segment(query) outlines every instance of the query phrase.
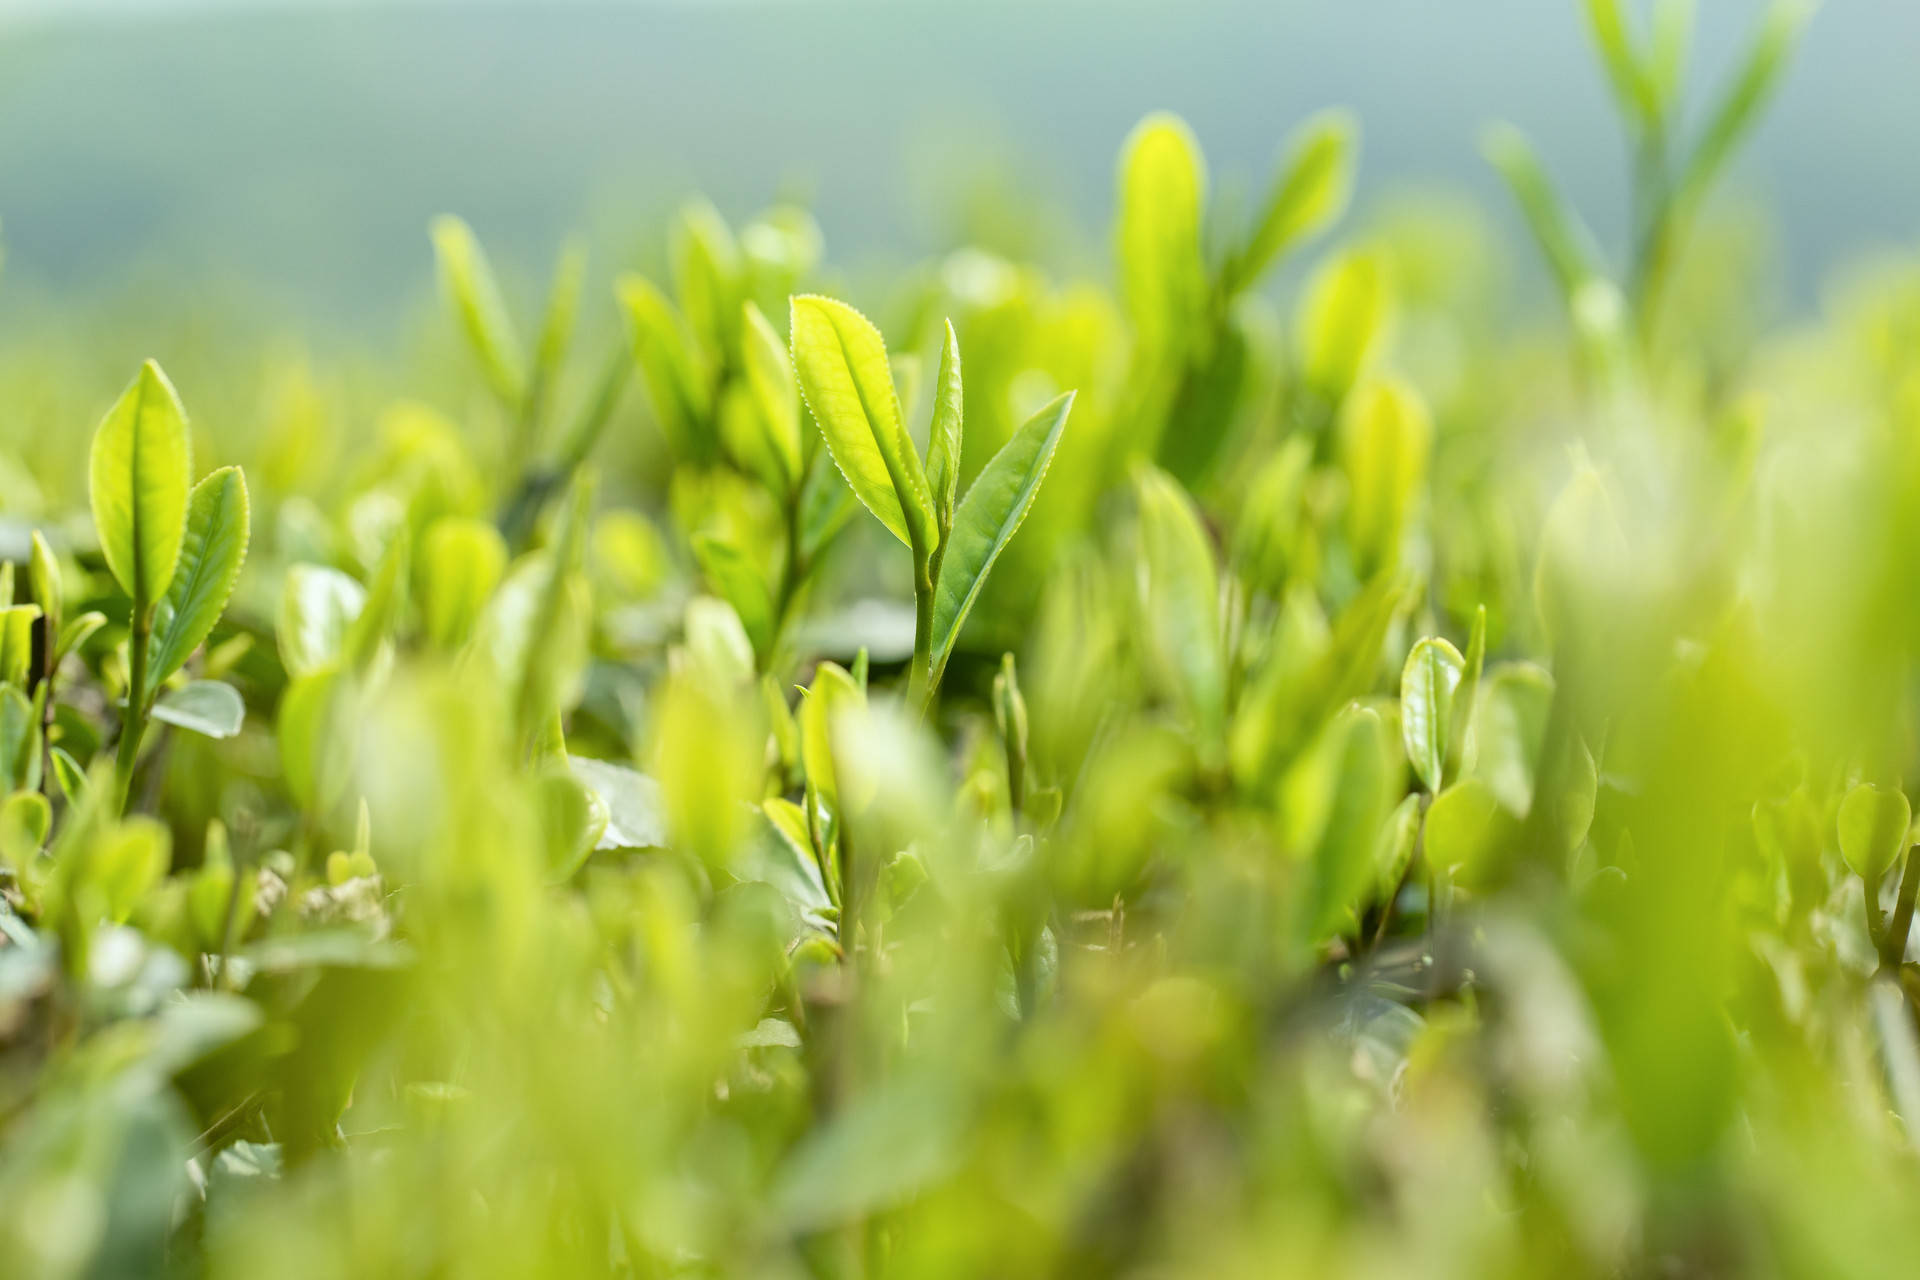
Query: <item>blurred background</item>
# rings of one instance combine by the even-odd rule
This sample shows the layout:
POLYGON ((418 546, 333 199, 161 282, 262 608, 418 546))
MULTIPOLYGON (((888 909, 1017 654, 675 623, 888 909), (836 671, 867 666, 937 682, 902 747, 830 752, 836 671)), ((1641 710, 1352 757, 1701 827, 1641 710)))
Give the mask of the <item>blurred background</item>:
MULTIPOLYGON (((1513 215, 1477 147, 1485 123, 1510 118, 1535 138, 1549 167, 1611 245, 1624 235, 1626 153, 1576 5, 1528 0, 1097 0, 893 4, 814 0, 688 0, 682 3, 346 3, 341 0, 0 0, 0 224, 7 252, 6 326, 38 325, 56 308, 72 319, 140 297, 260 314, 311 343, 380 348, 434 306, 427 219, 454 210, 474 224, 518 298, 531 298, 564 235, 585 232, 603 269, 648 253, 631 238, 697 191, 732 219, 791 196, 815 208, 832 261, 849 270, 878 270, 971 240, 1064 269, 1104 274, 1116 150, 1131 124, 1156 106, 1181 112, 1204 142, 1222 209, 1242 214, 1260 191, 1284 134, 1312 109, 1347 104, 1365 126, 1358 215, 1410 189, 1460 190, 1503 223, 1513 215)), ((1920 178, 1906 142, 1920 125, 1920 7, 1907 0, 1846 0, 1824 6, 1731 185, 1770 213, 1748 226, 1777 266, 1776 306, 1807 308, 1839 264, 1911 239, 1920 178)), ((1702 4, 1695 57, 1702 85, 1717 85, 1763 6, 1755 0, 1702 4)), ((1547 296, 1523 276, 1514 297, 1547 296)))

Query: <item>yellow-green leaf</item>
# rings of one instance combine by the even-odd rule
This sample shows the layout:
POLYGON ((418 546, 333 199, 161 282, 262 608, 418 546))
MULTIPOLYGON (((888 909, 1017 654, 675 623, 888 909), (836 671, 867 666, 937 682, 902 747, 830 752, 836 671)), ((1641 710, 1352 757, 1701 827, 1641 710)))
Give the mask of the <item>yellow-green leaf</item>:
POLYGON ((789 492, 797 489, 803 474, 803 455, 796 382, 789 350, 762 311, 750 300, 743 304, 742 334, 743 358, 747 383, 771 456, 776 460, 789 492))
POLYGON ((1287 162, 1270 195, 1260 223, 1229 276, 1228 289, 1235 292, 1252 286, 1270 264, 1341 217, 1351 195, 1358 125, 1351 115, 1341 110, 1316 115, 1297 130, 1287 162))
POLYGON ((478 518, 449 516, 435 521, 426 531, 416 572, 423 625, 429 641, 446 651, 464 644, 505 572, 508 549, 495 526, 478 518))
POLYGON ((843 302, 804 294, 791 299, 791 330, 794 364, 802 394, 840 471, 861 501, 890 531, 924 560, 939 542, 931 494, 912 440, 905 429, 883 337, 867 318, 843 302))
POLYGON ((943 545, 953 524, 963 444, 963 399, 961 359, 956 335, 950 320, 945 326, 945 339, 934 391, 934 411, 930 430, 926 473, 935 508, 943 545))
POLYGON ((436 252, 442 284, 464 332, 477 357, 490 387, 504 404, 518 409, 524 393, 525 378, 520 347, 488 259, 468 224, 458 217, 443 214, 430 223, 430 233, 436 252))
POLYGON ((1352 399, 1341 423, 1341 459, 1348 483, 1347 530, 1359 572, 1364 579, 1398 563, 1404 533, 1425 479, 1433 431, 1425 405, 1410 387, 1391 381, 1372 383, 1352 399))
POLYGON ((1911 817, 1910 803, 1900 790, 1863 783, 1852 788, 1841 803, 1838 814, 1838 833, 1841 850, 1850 868, 1868 883, 1870 891, 1894 864, 1907 844, 1911 817))
POLYGON ((149 606, 163 597, 174 574, 185 532, 190 462, 190 446, 185 415, 175 391, 157 364, 148 361, 101 423, 93 439, 89 468, 90 500, 104 558, 115 579, 140 608, 149 606))
POLYGON ((704 428, 711 415, 712 395, 708 377, 698 360, 686 322, 669 300, 650 282, 636 275, 621 279, 617 293, 628 318, 634 354, 648 386, 657 421, 676 460, 704 460, 713 456, 714 442, 704 428))
POLYGON ((1154 352, 1183 350, 1204 309, 1207 283, 1200 236, 1206 191, 1206 172, 1200 149, 1187 125, 1176 116, 1158 112, 1141 121, 1126 141, 1120 161, 1116 245, 1123 298, 1140 345, 1154 352))
POLYGON ((242 472, 235 466, 215 470, 196 485, 189 496, 187 521, 177 570, 156 615, 149 670, 149 693, 179 669, 211 632, 229 600, 244 561, 249 541, 249 499, 242 472))

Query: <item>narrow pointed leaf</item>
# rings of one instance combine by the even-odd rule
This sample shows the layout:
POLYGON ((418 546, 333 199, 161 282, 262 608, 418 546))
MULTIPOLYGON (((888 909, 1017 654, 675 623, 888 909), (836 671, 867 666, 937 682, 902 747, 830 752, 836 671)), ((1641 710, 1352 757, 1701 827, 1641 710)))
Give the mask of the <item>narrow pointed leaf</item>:
POLYGON ((1232 293, 1252 286, 1272 263, 1340 218, 1351 196, 1358 125, 1349 114, 1337 111, 1321 114, 1302 126, 1291 146, 1288 159, 1248 245, 1230 272, 1227 287, 1232 293))
POLYGON ((750 300, 743 304, 742 338, 743 356, 748 387, 772 456, 777 460, 789 490, 797 488, 803 476, 802 443, 796 382, 789 350, 765 315, 750 300))
POLYGON ((676 460, 711 458, 715 443, 705 428, 711 413, 712 397, 706 373, 697 362, 692 336, 682 315, 652 283, 639 276, 625 277, 618 286, 619 298, 627 314, 634 355, 649 389, 657 422, 676 460))
POLYGON ((504 404, 518 408, 522 399, 525 377, 519 344, 490 265, 470 226, 456 216, 444 215, 433 220, 430 227, 443 287, 491 388, 504 404))
POLYGON ((957 337, 950 321, 945 325, 945 340, 934 391, 934 411, 930 430, 927 463, 927 480, 933 499, 943 542, 953 523, 963 444, 963 410, 962 369, 957 337))
POLYGON ((940 569, 933 610, 932 672, 942 673, 970 610, 994 564, 1030 510, 1056 450, 1073 403, 1073 393, 1066 393, 1052 401, 1013 433, 1008 442, 985 467, 958 508, 940 569))
POLYGON ((249 499, 243 476, 237 467, 225 467, 210 474, 192 489, 178 568, 156 615, 153 646, 149 668, 149 693, 180 668, 208 636, 224 610, 240 573, 249 541, 249 499))

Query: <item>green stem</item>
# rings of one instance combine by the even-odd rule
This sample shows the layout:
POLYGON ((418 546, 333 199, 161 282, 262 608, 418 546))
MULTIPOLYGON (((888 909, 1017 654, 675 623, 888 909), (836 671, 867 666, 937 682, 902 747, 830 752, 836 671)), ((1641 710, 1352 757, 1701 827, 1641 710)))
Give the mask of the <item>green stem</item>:
POLYGON ((1909 850, 1891 922, 1881 935, 1879 949, 1882 972, 1896 975, 1905 959, 1905 953, 1914 915, 1916 894, 1920 892, 1920 845, 1913 850, 1909 850))
POLYGON ((143 600, 135 600, 129 648, 130 672, 126 712, 116 755, 114 782, 115 815, 125 813, 133 773, 150 710, 146 687, 153 607, 143 600))
POLYGON ((915 635, 914 650, 909 676, 908 702, 924 718, 930 709, 937 686, 931 668, 933 592, 930 584, 916 574, 915 593, 915 635))

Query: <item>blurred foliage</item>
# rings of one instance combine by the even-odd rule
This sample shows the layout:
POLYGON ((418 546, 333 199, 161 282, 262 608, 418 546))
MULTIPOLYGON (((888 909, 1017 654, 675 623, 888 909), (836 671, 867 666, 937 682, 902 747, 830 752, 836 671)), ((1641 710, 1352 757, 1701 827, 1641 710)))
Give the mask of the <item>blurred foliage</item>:
POLYGON ((211 323, 128 384, 58 322, 0 357, 0 1256, 27 1276, 1908 1275, 1920 1174, 1920 969, 1910 959, 1919 616, 1906 575, 1920 551, 1920 263, 1872 262, 1809 324, 1766 332, 1754 227, 1705 198, 1783 66, 1799 11, 1778 6, 1732 81, 1684 131, 1687 3, 1662 0, 1644 25, 1612 0, 1586 9, 1634 144, 1638 230, 1628 267, 1613 271, 1517 132, 1487 140, 1563 290, 1561 322, 1504 321, 1504 247, 1457 201, 1415 200, 1345 224, 1360 125, 1337 112, 1302 124, 1248 217, 1214 208, 1200 143, 1171 115, 1144 120, 1119 151, 1110 288, 970 247, 862 290, 831 273, 813 220, 785 205, 736 224, 695 203, 671 227, 665 272, 615 274, 566 248, 539 309, 517 308, 471 228, 449 216, 430 229, 448 307, 415 352, 335 365, 211 323))

